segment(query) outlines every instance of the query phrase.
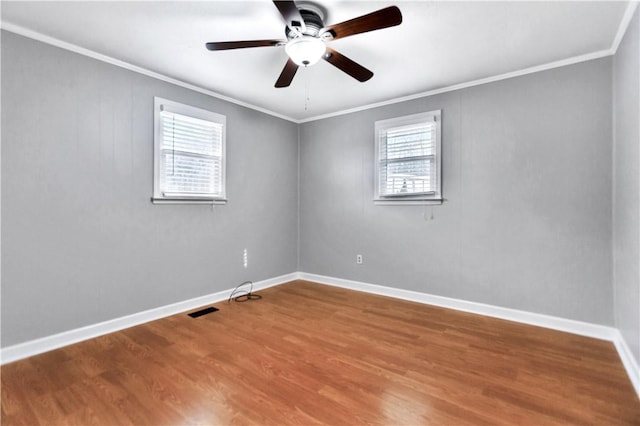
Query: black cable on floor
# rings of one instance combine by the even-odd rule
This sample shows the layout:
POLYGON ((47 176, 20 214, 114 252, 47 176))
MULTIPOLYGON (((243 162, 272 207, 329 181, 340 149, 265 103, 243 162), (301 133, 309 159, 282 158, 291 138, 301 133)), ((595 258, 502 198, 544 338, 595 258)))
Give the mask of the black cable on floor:
POLYGON ((228 304, 232 299, 237 302, 244 302, 248 300, 257 300, 262 298, 262 295, 252 294, 253 288, 253 281, 246 281, 235 287, 235 288, 231 293, 229 297, 228 304), (250 286, 248 291, 240 288, 247 285, 250 286))

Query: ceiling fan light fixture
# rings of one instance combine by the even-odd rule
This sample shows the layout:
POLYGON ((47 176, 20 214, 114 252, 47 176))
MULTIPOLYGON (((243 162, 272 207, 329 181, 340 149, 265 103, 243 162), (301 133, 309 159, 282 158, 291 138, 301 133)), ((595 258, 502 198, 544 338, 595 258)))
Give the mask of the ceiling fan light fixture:
POLYGON ((290 40, 285 46, 285 50, 286 52, 293 62, 300 66, 308 66, 317 63, 326 51, 326 46, 324 41, 318 38, 310 36, 303 36, 290 40))

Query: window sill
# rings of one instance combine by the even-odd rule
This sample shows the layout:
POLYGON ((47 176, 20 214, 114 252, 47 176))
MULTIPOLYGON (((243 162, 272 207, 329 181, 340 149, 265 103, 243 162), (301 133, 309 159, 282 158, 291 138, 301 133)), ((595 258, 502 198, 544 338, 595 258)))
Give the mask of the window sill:
POLYGON ((427 199, 423 200, 415 199, 373 199, 375 205, 395 205, 399 206, 404 205, 439 205, 443 204, 444 199, 440 198, 436 199, 427 199))
POLYGON ((216 205, 223 205, 227 203, 227 199, 206 199, 184 198, 153 198, 152 196, 151 201, 154 204, 193 204, 216 205))

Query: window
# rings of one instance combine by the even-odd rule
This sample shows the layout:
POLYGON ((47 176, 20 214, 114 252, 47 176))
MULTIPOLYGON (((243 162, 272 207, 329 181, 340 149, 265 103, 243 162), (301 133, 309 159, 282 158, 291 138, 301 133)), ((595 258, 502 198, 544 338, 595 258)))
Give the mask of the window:
POLYGON ((375 156, 376 166, 375 199, 376 204, 430 204, 442 202, 441 185, 441 145, 440 141, 441 123, 441 110, 379 121, 375 122, 375 156))
POLYGON ((219 114, 160 98, 154 97, 154 191, 152 202, 157 203, 225 203, 225 151, 226 117, 219 114))

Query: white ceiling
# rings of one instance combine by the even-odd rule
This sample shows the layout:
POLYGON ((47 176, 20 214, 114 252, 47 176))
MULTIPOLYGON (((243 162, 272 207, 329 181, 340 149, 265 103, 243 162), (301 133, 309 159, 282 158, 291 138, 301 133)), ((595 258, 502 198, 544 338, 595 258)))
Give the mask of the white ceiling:
POLYGON ((349 1, 323 0, 319 3, 328 11, 324 24, 338 23, 392 5, 398 5, 403 15, 403 23, 399 26, 349 37, 331 42, 331 47, 373 71, 375 77, 362 84, 323 61, 297 73, 290 87, 277 89, 273 86, 287 59, 283 47, 268 47, 211 52, 205 49, 204 42, 267 39, 284 39, 284 22, 271 0, 256 1, 166 2, 22 2, 2 1, 2 27, 10 30, 42 39, 53 38, 170 77, 298 121, 500 75, 556 62, 610 54, 628 7, 628 2, 590 2, 577 1, 519 2, 349 1))

